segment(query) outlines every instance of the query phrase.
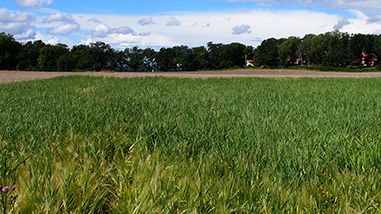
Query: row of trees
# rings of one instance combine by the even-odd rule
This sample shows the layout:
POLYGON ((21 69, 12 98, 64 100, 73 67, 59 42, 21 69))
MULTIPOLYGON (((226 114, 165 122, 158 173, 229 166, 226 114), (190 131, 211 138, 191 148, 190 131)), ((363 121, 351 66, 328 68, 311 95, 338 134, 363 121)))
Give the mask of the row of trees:
POLYGON ((89 45, 77 45, 70 49, 65 44, 50 45, 39 41, 20 43, 14 39, 12 35, 0 33, 0 70, 32 70, 55 71, 89 70, 140 71, 158 70, 163 71, 183 71, 224 69, 238 67, 245 67, 245 59, 253 59, 255 66, 276 67, 286 67, 291 65, 345 67, 351 65, 364 66, 364 59, 367 63, 376 56, 381 56, 381 35, 348 34, 335 31, 317 35, 309 34, 302 38, 296 37, 277 39, 272 38, 264 40, 256 49, 239 43, 223 44, 217 44, 210 42, 205 46, 190 48, 186 46, 178 46, 167 48, 161 48, 158 52, 150 48, 142 49, 136 47, 123 50, 116 50, 103 42, 96 42, 89 45))
POLYGON ((186 46, 177 46, 170 48, 161 48, 158 52, 150 48, 142 49, 136 47, 123 50, 115 50, 109 45, 102 42, 96 42, 89 45, 78 45, 70 49, 65 44, 50 45, 39 41, 29 42, 22 44, 15 40, 11 34, 0 33, 0 69, 15 70, 71 71, 74 70, 92 70, 97 71, 104 70, 127 71, 148 71, 155 70, 168 71, 222 69, 237 67, 243 67, 245 63, 244 59, 246 55, 253 52, 253 48, 239 43, 226 44, 220 44, 208 43, 206 47, 200 47, 190 48, 186 46))
POLYGON ((306 66, 318 66, 339 67, 371 65, 370 61, 377 60, 377 56, 381 56, 381 35, 348 34, 335 31, 317 35, 310 34, 306 35, 302 38, 294 37, 290 37, 286 39, 277 39, 271 38, 264 41, 262 43, 255 51, 255 60, 257 65, 272 67, 276 67, 280 66, 285 67, 292 65, 298 64, 306 66))

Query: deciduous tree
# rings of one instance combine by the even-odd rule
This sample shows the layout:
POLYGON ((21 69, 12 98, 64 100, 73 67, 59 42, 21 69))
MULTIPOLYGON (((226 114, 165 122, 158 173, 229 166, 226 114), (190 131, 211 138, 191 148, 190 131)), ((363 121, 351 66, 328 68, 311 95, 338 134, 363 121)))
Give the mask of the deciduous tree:
POLYGON ((21 49, 21 44, 14 39, 12 35, 3 33, 0 33, 0 69, 15 70, 17 65, 19 57, 19 53, 21 49))

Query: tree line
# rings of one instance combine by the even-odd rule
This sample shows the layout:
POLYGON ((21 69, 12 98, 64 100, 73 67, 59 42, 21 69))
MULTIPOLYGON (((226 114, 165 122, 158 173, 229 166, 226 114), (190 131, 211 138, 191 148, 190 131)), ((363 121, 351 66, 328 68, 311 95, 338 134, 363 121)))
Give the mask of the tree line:
POLYGON ((376 66, 378 63, 378 57, 381 61, 381 35, 357 34, 351 34, 335 31, 317 35, 311 34, 305 35, 303 38, 293 37, 278 39, 271 38, 265 40, 260 44, 255 51, 255 62, 257 65, 271 67, 276 67, 280 66, 285 67, 296 65, 311 67, 337 67, 346 68, 355 67, 353 68, 376 66))
POLYGON ((127 48, 124 50, 115 50, 110 45, 103 42, 95 42, 88 45, 77 45, 70 49, 64 44, 50 45, 40 41, 30 41, 23 44, 16 41, 11 34, 0 33, 0 70, 29 70, 52 71, 71 71, 75 70, 92 71, 108 70, 119 71, 150 71, 154 70, 167 71, 186 71, 221 69, 225 69, 235 67, 244 67, 244 56, 253 52, 253 47, 237 43, 225 44, 215 44, 211 42, 207 44, 207 47, 197 47, 191 48, 187 46, 177 46, 166 48, 162 48, 157 51, 150 48, 142 49, 137 47, 127 48))
POLYGON ((381 35, 351 34, 335 31, 319 35, 309 34, 302 38, 296 37, 283 38, 279 39, 272 38, 264 40, 257 48, 239 43, 224 44, 208 42, 206 46, 195 47, 191 48, 187 46, 164 47, 159 50, 148 48, 143 49, 136 47, 119 50, 113 49, 110 45, 103 42, 95 42, 88 45, 81 44, 70 48, 64 44, 49 45, 39 40, 22 43, 16 41, 12 35, 0 32, 0 70, 29 70, 52 71, 98 71, 102 70, 123 71, 150 71, 154 70, 167 71, 188 71, 225 69, 246 67, 246 60, 251 60, 256 67, 280 67, 299 66, 314 67, 325 66, 329 67, 372 66, 377 64, 378 56, 381 56, 381 35))

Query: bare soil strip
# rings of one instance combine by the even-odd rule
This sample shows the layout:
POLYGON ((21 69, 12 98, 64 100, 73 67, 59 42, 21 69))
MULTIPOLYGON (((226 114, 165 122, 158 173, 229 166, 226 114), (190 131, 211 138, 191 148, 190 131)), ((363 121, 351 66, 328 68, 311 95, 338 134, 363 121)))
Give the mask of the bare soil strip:
POLYGON ((257 70, 251 70, 237 69, 239 70, 215 71, 182 72, 34 72, 12 71, 0 71, 0 83, 6 83, 39 79, 44 79, 53 78, 61 76, 79 75, 83 76, 119 77, 118 78, 148 77, 168 77, 191 78, 222 78, 245 77, 293 78, 302 78, 306 77, 311 78, 366 78, 381 77, 381 72, 326 72, 302 70, 280 70, 282 69, 272 70, 265 69, 257 70))

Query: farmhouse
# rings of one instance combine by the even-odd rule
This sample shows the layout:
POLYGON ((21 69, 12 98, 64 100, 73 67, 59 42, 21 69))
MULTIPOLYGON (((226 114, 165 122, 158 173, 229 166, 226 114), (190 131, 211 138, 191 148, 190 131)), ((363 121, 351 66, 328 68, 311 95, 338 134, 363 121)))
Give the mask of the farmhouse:
POLYGON ((378 56, 372 53, 370 61, 370 66, 374 66, 378 64, 378 56))
POLYGON ((289 55, 288 53, 287 57, 287 61, 289 65, 301 65, 302 61, 302 58, 301 57, 293 58, 290 53, 289 55))
POLYGON ((251 58, 246 55, 245 58, 245 66, 248 67, 253 67, 255 63, 255 61, 252 56, 251 58))
POLYGON ((369 54, 363 51, 361 54, 361 58, 362 58, 361 62, 363 66, 368 66, 372 67, 378 64, 378 56, 373 53, 369 54))

